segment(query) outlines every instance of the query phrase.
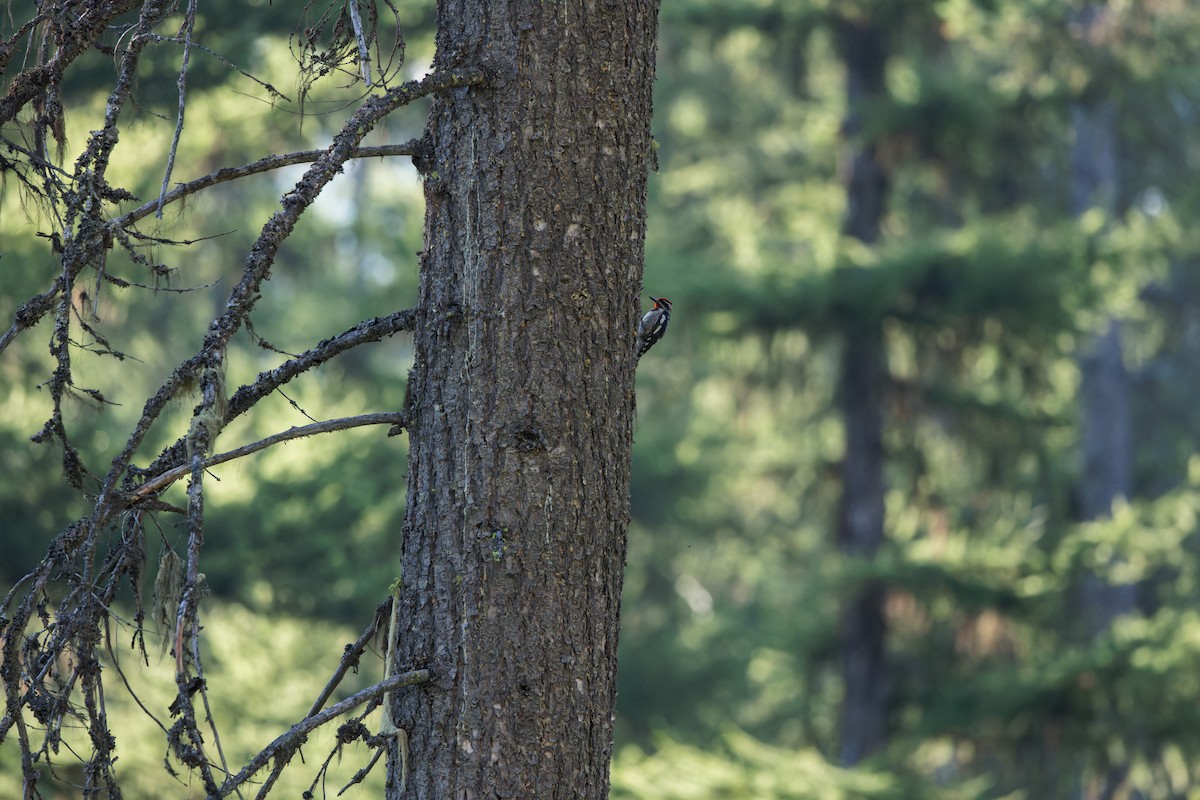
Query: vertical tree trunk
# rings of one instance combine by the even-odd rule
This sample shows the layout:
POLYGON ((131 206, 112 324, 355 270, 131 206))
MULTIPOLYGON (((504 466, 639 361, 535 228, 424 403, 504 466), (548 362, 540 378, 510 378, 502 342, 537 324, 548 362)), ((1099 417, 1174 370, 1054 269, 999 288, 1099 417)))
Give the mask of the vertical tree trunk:
POLYGON ((615 3, 440 0, 437 68, 478 62, 490 76, 485 87, 442 95, 434 101, 428 130, 434 153, 419 164, 426 176, 427 217, 411 388, 410 466, 393 668, 430 667, 432 684, 396 696, 391 718, 407 735, 407 765, 393 754, 387 796, 443 800, 469 797, 606 798, 612 742, 619 608, 628 514, 634 328, 641 277, 657 1, 615 3))
MULTIPOLYGON (((886 371, 880 323, 852 321, 846 334, 840 366, 838 400, 845 430, 846 446, 842 467, 842 493, 839 506, 837 540, 842 551, 857 558, 873 558, 883 540, 884 494, 882 429, 886 371)), ((841 613, 841 658, 844 692, 840 716, 840 762, 850 766, 886 745, 889 683, 885 657, 886 623, 883 613, 884 587, 872 580, 847 599, 841 613)), ((878 240, 887 201, 889 182, 873 141, 862 138, 860 131, 863 104, 884 91, 885 41, 880 28, 869 22, 844 22, 838 41, 847 71, 848 112, 844 128, 851 144, 847 178, 847 214, 842 232, 867 244, 878 240)))
MULTIPOLYGON (((852 557, 873 558, 883 540, 884 495, 882 430, 884 370, 880 329, 849 332, 842 355, 839 400, 845 428, 846 446, 842 467, 843 484, 838 517, 838 543, 841 550, 852 557)), ((841 656, 844 692, 840 716, 840 763, 854 765, 886 744, 887 733, 886 722, 890 683, 885 660, 886 622, 883 614, 884 586, 872 579, 847 599, 841 613, 841 656)))
MULTIPOLYGON (((1085 521, 1110 517, 1114 501, 1130 496, 1132 458, 1130 428, 1129 378, 1124 364, 1119 321, 1110 318, 1106 329, 1087 346, 1078 363, 1081 372, 1080 401, 1083 474, 1079 492, 1081 516, 1085 521)), ((1074 139, 1071 151, 1071 211, 1078 216, 1095 207, 1111 214, 1115 211, 1119 177, 1117 147, 1116 109, 1110 99, 1096 98, 1075 104, 1071 110, 1074 139)), ((1133 611, 1136 604, 1136 584, 1112 585, 1104 575, 1085 575, 1078 588, 1082 620, 1088 636, 1094 637, 1108 628, 1116 617, 1133 611)), ((1074 17, 1074 29, 1087 45, 1098 50, 1105 46, 1109 10, 1104 2, 1084 7, 1074 17)), ((1119 759, 1089 779, 1087 768, 1081 778, 1081 797, 1111 798, 1125 781, 1130 766, 1119 759)))
MULTIPOLYGON (((1108 517, 1116 499, 1130 495, 1132 458, 1130 429, 1129 378, 1124 364, 1119 323, 1110 319, 1106 330, 1089 344, 1079 360, 1081 375, 1080 393, 1083 472, 1079 495, 1082 518, 1088 521, 1108 517)), ((1074 140, 1071 152, 1072 176, 1072 211, 1077 217, 1093 207, 1114 213, 1118 184, 1118 166, 1115 109, 1111 101, 1101 99, 1090 104, 1078 103, 1072 109, 1074 140)), ((1088 576, 1081 587, 1083 617, 1089 633, 1093 635, 1106 628, 1116 616, 1133 610, 1136 599, 1134 585, 1112 586, 1100 576, 1088 576)), ((1082 9, 1075 23, 1080 36, 1093 47, 1101 47, 1108 9, 1102 4, 1082 9)))
MULTIPOLYGON (((1082 484, 1079 488, 1081 516, 1088 520, 1105 518, 1110 515, 1114 501, 1130 494, 1132 457, 1131 446, 1129 398, 1129 377, 1124 365, 1119 322, 1110 320, 1106 331, 1095 339, 1079 361, 1081 373, 1080 393, 1083 461, 1082 484)), ((1120 611, 1130 611, 1131 605, 1120 611)))

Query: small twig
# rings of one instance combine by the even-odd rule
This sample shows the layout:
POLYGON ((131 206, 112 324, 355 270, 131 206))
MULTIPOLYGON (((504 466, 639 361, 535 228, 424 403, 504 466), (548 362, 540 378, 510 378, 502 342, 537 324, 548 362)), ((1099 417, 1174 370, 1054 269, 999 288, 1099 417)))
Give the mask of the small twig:
POLYGON ((217 798, 226 796, 274 758, 286 752, 291 753, 300 745, 311 731, 366 702, 400 688, 427 683, 431 677, 429 669, 419 669, 395 675, 371 686, 313 716, 306 718, 278 737, 246 764, 239 773, 225 782, 215 794, 217 798))
POLYGON ((49 161, 37 153, 13 142, 9 139, 5 137, 0 137, 0 144, 23 156, 37 169, 44 169, 60 175, 65 178, 70 179, 73 177, 71 173, 49 161))
MULTIPOLYGON (((305 718, 316 715, 341 682, 347 670, 356 665, 361 654, 377 631, 382 620, 389 614, 393 602, 391 596, 377 607, 373 620, 354 644, 347 646, 338 667, 315 702, 305 718)), ((262 784, 256 796, 256 800, 265 800, 274 785, 287 765, 287 759, 277 759, 271 772, 262 784)))
MULTIPOLYGON (((259 84, 272 96, 283 100, 291 103, 290 99, 271 84, 256 77, 230 61, 219 53, 206 46, 200 42, 192 41, 191 46, 201 50, 219 61, 226 67, 259 84)), ((155 42, 180 43, 179 37, 168 37, 154 34, 153 38, 155 42)))
POLYGON ((134 701, 143 711, 164 733, 169 732, 167 728, 142 701, 131 685, 121 666, 117 650, 112 644, 110 627, 107 615, 104 620, 106 646, 113 665, 127 692, 134 701))
MULTIPOLYGON (((416 309, 406 309, 386 316, 365 320, 336 336, 322 341, 309 350, 275 368, 260 373, 252 384, 241 387, 229 400, 225 424, 250 410, 262 399, 300 374, 317 367, 336 356, 360 345, 376 341, 400 331, 412 330, 416 322, 416 309)), ((176 467, 183 458, 184 446, 183 439, 164 449, 142 474, 158 475, 176 467)))
POLYGON ((360 656, 379 629, 380 623, 392 613, 394 599, 390 596, 377 607, 373 620, 364 630, 357 641, 346 649, 339 665, 311 708, 305 718, 311 717, 319 712, 342 680, 348 670, 357 663, 360 656))
POLYGON ((350 788, 362 782, 374 767, 385 751, 385 747, 379 746, 375 748, 375 752, 370 761, 363 767, 355 773, 347 784, 337 793, 338 798, 350 788))
MULTIPOLYGON (((309 150, 280 155, 270 155, 251 163, 236 167, 226 167, 184 184, 179 185, 159 199, 144 204, 109 222, 110 229, 124 227, 153 213, 163 205, 169 204, 211 186, 256 174, 299 164, 314 162, 325 154, 326 150, 309 150)), ((420 141, 415 139, 405 143, 355 148, 349 158, 364 158, 415 155, 420 149, 420 141)))
POLYGON ((318 421, 301 407, 293 398, 289 396, 281 389, 277 390, 281 396, 300 414, 314 423, 318 421))
POLYGON ((130 250, 142 246, 166 245, 177 246, 189 246, 197 243, 211 240, 233 234, 237 229, 230 230, 198 237, 193 239, 170 239, 147 234, 134 230, 122 231, 130 240, 135 239, 148 244, 138 245, 130 241, 124 244, 130 250))
POLYGON ((3 613, 9 606, 19 589, 23 586, 25 582, 31 579, 35 573, 31 572, 25 575, 16 581, 4 598, 0 603, 0 613, 3 613))
POLYGON ((189 0, 182 27, 183 49, 180 71, 177 79, 178 99, 177 120, 167 159, 167 163, 158 201, 156 216, 161 219, 164 202, 174 165, 176 155, 184 124, 186 101, 186 80, 190 59, 196 11, 196 0, 189 0))
MULTIPOLYGON (((307 436, 368 425, 389 424, 398 424, 404 421, 405 415, 400 412, 379 412, 352 417, 342 418, 292 428, 227 452, 215 455, 201 462, 200 467, 204 469, 245 456, 282 442, 307 436)), ((167 471, 142 485, 132 494, 133 498, 147 497, 157 493, 176 481, 194 471, 193 465, 186 464, 167 471)))
MULTIPOLYGON (((315 796, 315 790, 319 782, 322 787, 322 794, 328 796, 326 785, 328 778, 328 771, 335 759, 340 759, 345 747, 352 742, 358 740, 375 749, 377 755, 383 751, 383 744, 387 737, 372 736, 362 722, 381 701, 376 699, 367 704, 362 713, 339 726, 337 730, 337 741, 320 766, 305 796, 315 796)), ((268 795, 261 791, 256 800, 267 800, 268 795)), ((373 757, 368 768, 377 761, 377 757, 373 757)), ((360 770, 358 774, 366 775, 360 770)))
MULTIPOLYGON (((192 635, 192 654, 199 680, 200 692, 208 723, 213 735, 215 745, 220 763, 222 773, 226 776, 230 774, 217 727, 211 708, 207 692, 207 687, 203 672, 199 642, 198 630, 192 635)), ((241 796, 240 788, 237 795, 241 796)))

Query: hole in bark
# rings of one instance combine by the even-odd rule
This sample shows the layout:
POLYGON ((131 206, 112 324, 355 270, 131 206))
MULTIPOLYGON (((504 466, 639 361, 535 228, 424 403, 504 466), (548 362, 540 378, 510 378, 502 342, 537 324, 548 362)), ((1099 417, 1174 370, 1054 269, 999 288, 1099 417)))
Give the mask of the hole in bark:
POLYGON ((529 452, 546 448, 540 426, 534 425, 529 425, 516 430, 514 436, 515 444, 518 449, 525 452, 529 452))

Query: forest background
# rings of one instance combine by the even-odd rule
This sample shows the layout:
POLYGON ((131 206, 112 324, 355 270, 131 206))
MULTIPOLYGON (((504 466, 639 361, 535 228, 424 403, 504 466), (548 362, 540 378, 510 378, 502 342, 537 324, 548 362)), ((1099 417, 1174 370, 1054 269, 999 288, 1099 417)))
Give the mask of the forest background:
MULTIPOLYGON (((655 119, 658 171, 651 177, 645 289, 676 304, 670 333, 640 365, 630 542, 622 619, 614 798, 1188 797, 1200 792, 1200 633, 1197 516, 1200 511, 1200 239, 1189 223, 1200 211, 1200 6, 1181 0, 1082 4, 1026 0, 670 1, 662 9, 655 119)), ((298 716, 397 576, 394 536, 403 516, 403 438, 361 431, 291 442, 227 469, 209 489, 206 622, 215 707, 228 752, 254 752, 298 716)), ((252 376, 289 352, 365 318, 412 305, 421 238, 422 186, 406 158, 356 161, 289 241, 249 334, 230 353, 230 372, 252 376)), ((85 461, 107 452, 138 412, 137 403, 195 343, 167 335, 174 325, 200 331, 259 226, 296 175, 286 171, 204 193, 160 222, 160 235, 195 241, 169 288, 131 320, 125 291, 103 286, 91 297, 97 327, 137 361, 77 360, 76 370, 116 405, 79 400, 67 412, 85 461)), ((36 331, 13 344, 0 361, 0 583, 4 592, 39 560, 53 534, 86 510, 61 480, 61 452, 29 443, 48 415, 43 383, 54 366, 36 331)), ((198 173, 323 144, 346 116, 335 86, 315 85, 303 104, 268 101, 262 87, 198 52, 189 74, 188 122, 177 160, 198 173)), ((411 345, 403 333, 298 380, 228 440, 257 439, 289 424, 402 406, 411 345)), ((277 3, 202 3, 197 24, 206 45, 296 99, 297 20, 277 3)), ((175 120, 177 53, 150 54, 137 88, 138 121, 121 132, 134 161, 111 169, 142 198, 156 197, 175 120)), ((16 181, 5 181, 0 229, 0 318, 40 290, 55 268, 16 181)), ((144 743, 126 733, 119 768, 131 797, 177 796, 146 720, 144 743)), ((82 141, 112 76, 100 53, 96 81, 71 84, 65 140, 82 141)), ((407 77, 421 74, 433 54, 431 5, 398 3, 408 44, 407 77)), ((423 106, 394 115, 368 144, 408 141, 424 128, 423 106)), ((9 748, 0 750, 0 795, 17 796, 20 776, 9 748)), ((173 692, 144 669, 145 699, 173 692)), ((137 719, 138 708, 114 700, 109 715, 137 719)), ((362 684, 379 678, 379 662, 363 665, 362 684)), ((304 790, 315 768, 281 787, 304 790)), ((164 522, 163 541, 183 535, 164 522)))

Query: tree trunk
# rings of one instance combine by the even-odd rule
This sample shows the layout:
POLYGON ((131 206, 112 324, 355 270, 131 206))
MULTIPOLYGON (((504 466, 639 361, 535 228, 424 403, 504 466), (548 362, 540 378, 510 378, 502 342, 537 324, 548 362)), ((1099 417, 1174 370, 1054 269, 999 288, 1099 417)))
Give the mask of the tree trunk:
MULTIPOLYGON (((1119 320, 1109 319, 1106 330, 1087 345, 1079 359, 1081 429, 1083 473, 1079 494, 1081 516, 1085 521, 1109 518, 1115 501, 1130 496, 1132 460, 1129 379, 1124 363, 1119 320)), ((1074 140, 1071 151, 1071 207, 1077 217, 1096 207, 1111 215, 1115 212, 1119 182, 1116 112, 1113 102, 1102 97, 1074 104, 1071 113, 1074 140)), ((1106 630, 1118 616, 1135 611, 1137 586, 1133 584, 1111 584, 1103 573, 1084 575, 1078 588, 1082 621, 1087 635, 1092 638, 1106 630)), ((1081 772, 1079 797, 1112 798, 1128 777, 1129 765, 1119 756, 1101 772, 1089 767, 1081 772)), ((1109 9, 1104 2, 1084 7, 1074 17, 1074 28, 1086 46, 1098 49, 1106 46, 1109 9)))
MULTIPOLYGON (((887 375, 881 328, 878 321, 866 323, 856 320, 850 322, 841 357, 838 398, 846 439, 837 535, 840 551, 857 558, 873 558, 884 539, 883 406, 887 375)), ((889 680, 885 658, 886 622, 883 613, 884 587, 876 580, 858 588, 845 602, 841 612, 841 659, 844 693, 840 715, 840 763, 851 766, 886 745, 889 680)), ((847 212, 842 232, 867 244, 879 239, 890 183, 873 141, 860 135, 863 104, 883 92, 886 51, 883 31, 872 22, 846 21, 839 32, 839 45, 847 71, 847 117, 843 128, 851 142, 846 180, 847 212)))
POLYGON ((612 743, 619 613, 628 518, 635 327, 642 268, 657 2, 561 3, 440 0, 437 68, 477 62, 489 73, 485 87, 440 95, 433 103, 428 130, 433 154, 419 163, 427 189, 426 246, 421 267, 415 364, 410 376, 410 460, 393 671, 427 666, 434 674, 430 684, 394 697, 391 720, 407 734, 407 755, 391 753, 388 796, 437 799, 481 797, 606 798, 612 743))
MULTIPOLYGON (((1106 331, 1094 339, 1086 348, 1079 360, 1081 376, 1080 391, 1083 474, 1078 496, 1083 520, 1107 519, 1116 500, 1130 496, 1132 460, 1130 428, 1129 380, 1123 359, 1119 322, 1110 318, 1106 331)), ((1074 138, 1071 154, 1072 175, 1071 188, 1072 213, 1078 216, 1095 207, 1114 214, 1118 184, 1118 164, 1115 108, 1110 100, 1099 99, 1089 104, 1079 103, 1071 107, 1074 138)), ((1082 617, 1091 636, 1107 628, 1118 615, 1133 611, 1136 601, 1135 585, 1111 585, 1101 576, 1086 576, 1081 585, 1082 617)), ((1085 8, 1075 16, 1078 33, 1091 47, 1102 47, 1108 9, 1103 3, 1085 8)))
MULTIPOLYGON (((842 552, 857 558, 873 558, 883 540, 884 497, 882 428, 884 371, 880 330, 872 329, 848 334, 842 355, 839 400, 845 428, 846 444, 842 467, 843 486, 838 519, 838 544, 842 552)), ((884 587, 877 579, 867 582, 846 600, 841 612, 841 655, 844 689, 840 718, 840 763, 851 766, 886 745, 886 722, 890 683, 885 660, 886 622, 883 613, 884 587)))
POLYGON ((1131 448, 1129 398, 1129 378, 1123 359, 1119 322, 1110 319, 1106 332, 1096 338, 1079 361, 1081 373, 1080 398, 1082 413, 1083 480, 1079 490, 1082 517, 1087 520, 1104 518, 1110 515, 1114 501, 1130 494, 1132 457, 1131 448))

